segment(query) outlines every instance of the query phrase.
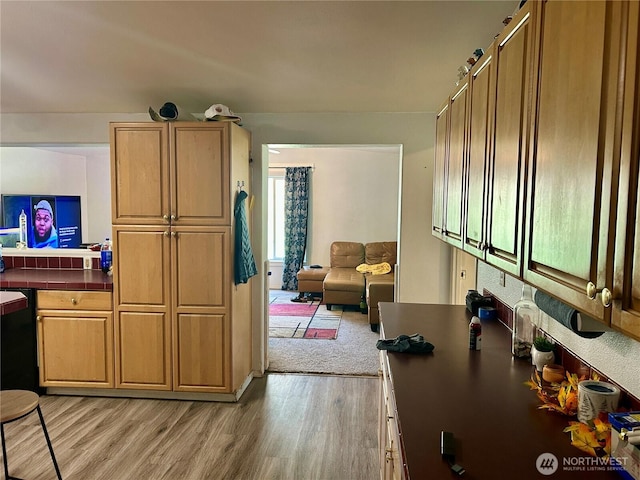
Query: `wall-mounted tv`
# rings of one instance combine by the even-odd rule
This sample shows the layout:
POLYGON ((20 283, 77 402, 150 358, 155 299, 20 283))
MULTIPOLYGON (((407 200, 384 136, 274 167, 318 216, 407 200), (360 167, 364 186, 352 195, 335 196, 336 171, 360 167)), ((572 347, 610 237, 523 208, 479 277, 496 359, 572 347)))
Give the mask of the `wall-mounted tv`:
MULTIPOLYGON (((61 195, 49 195, 3 194, 1 198, 2 208, 2 225, 8 229, 19 228, 19 218, 22 211, 27 215, 27 244, 29 248, 79 248, 82 242, 81 213, 81 196, 61 195)), ((5 246, 15 246, 15 240, 13 245, 6 243, 5 246)))

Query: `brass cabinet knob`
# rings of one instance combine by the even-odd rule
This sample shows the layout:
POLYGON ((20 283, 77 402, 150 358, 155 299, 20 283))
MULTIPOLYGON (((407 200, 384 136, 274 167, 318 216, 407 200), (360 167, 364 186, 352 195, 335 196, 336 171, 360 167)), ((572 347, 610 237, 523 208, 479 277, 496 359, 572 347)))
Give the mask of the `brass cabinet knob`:
POLYGON ((598 292, 597 288, 594 283, 590 282, 588 282, 586 288, 586 294, 589 299, 595 299, 598 292))
POLYGON ((162 216, 163 220, 168 221, 169 217, 169 216, 165 214, 165 215, 162 216))
POLYGON ((169 232, 168 231, 164 231, 163 234, 166 238, 167 237, 169 236, 169 232))
POLYGON ((71 302, 73 305, 77 305, 78 302, 77 301, 74 297, 73 299, 72 297, 71 302))
POLYGON ((171 236, 175 238, 176 236, 177 238, 177 232, 173 232, 172 230, 171 235, 171 236))
POLYGON ((612 295, 611 291, 607 288, 604 288, 601 293, 601 300, 604 307, 609 307, 611 304, 612 299, 612 295))
POLYGON ((177 216, 173 214, 170 216, 170 218, 172 221, 176 220, 177 216))
POLYGON ((43 320, 42 319, 42 318, 39 314, 37 317, 36 315, 36 320, 39 321, 43 320))

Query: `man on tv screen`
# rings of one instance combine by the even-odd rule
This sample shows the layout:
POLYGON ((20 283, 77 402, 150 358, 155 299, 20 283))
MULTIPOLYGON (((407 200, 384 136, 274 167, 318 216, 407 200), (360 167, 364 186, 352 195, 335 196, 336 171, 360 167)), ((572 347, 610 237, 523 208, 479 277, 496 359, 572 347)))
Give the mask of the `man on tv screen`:
POLYGON ((32 243, 33 248, 58 248, 58 236, 53 221, 54 217, 53 210, 49 201, 42 199, 34 206, 35 215, 34 216, 34 223, 32 243))

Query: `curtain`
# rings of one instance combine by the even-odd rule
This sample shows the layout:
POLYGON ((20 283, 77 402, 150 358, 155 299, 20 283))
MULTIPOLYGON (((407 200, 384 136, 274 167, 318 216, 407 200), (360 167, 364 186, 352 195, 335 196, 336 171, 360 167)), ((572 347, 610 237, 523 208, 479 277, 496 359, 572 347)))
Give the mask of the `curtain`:
POLYGON ((302 267, 306 249, 308 214, 309 188, 309 179, 310 167, 287 167, 285 175, 285 251, 282 281, 282 290, 298 290, 297 272, 302 267))

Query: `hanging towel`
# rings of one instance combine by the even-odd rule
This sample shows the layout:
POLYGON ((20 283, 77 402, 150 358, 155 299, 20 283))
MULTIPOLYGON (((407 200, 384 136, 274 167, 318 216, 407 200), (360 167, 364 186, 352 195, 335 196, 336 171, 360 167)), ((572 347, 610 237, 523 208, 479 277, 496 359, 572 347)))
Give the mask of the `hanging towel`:
POLYGON ((584 338, 595 338, 601 335, 604 332, 585 332, 578 330, 577 311, 569 306, 548 295, 540 290, 536 290, 534 298, 535 303, 540 309, 542 311, 578 335, 584 338))
POLYGON ((257 275, 257 270, 251 246, 244 201, 249 196, 243 189, 237 193, 234 209, 235 229, 235 234, 234 273, 235 284, 247 283, 250 277, 257 275))

